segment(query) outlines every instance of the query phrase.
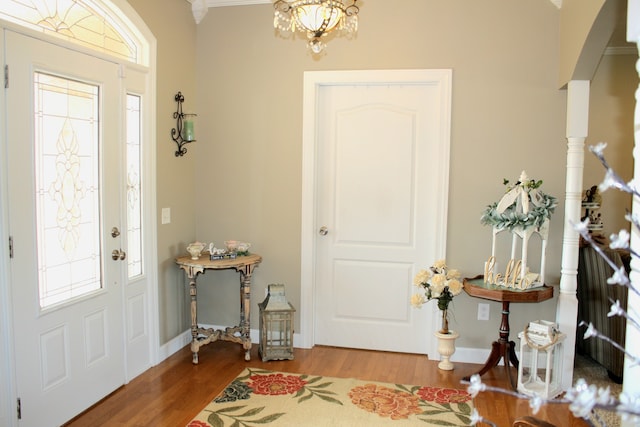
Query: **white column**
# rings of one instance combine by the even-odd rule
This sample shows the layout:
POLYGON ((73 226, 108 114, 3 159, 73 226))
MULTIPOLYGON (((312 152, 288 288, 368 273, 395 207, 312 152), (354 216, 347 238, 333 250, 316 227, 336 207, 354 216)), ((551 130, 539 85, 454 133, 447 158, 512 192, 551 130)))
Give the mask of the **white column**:
MULTIPOLYGON (((637 44, 640 55, 640 0, 628 0, 627 19, 627 40, 637 44)), ((633 151, 634 161, 634 182, 640 181, 640 86, 635 93, 636 103, 634 117, 634 137, 635 143, 633 151)), ((625 359, 623 391, 636 397, 640 396, 640 382, 636 380, 640 374, 640 367, 631 365, 629 359, 625 359)), ((630 353, 636 356, 640 355, 640 332, 627 322, 625 346, 630 353)), ((632 270, 629 277, 636 287, 640 286, 640 260, 633 257, 631 263, 632 270)), ((627 307, 634 307, 636 310, 629 310, 637 316, 640 299, 635 293, 629 291, 627 307)), ((637 230, 633 230, 630 243, 632 249, 640 253, 640 237, 637 230)), ((634 198, 632 205, 632 210, 635 215, 640 215, 640 202, 634 198)), ((630 427, 637 424, 630 421, 622 421, 622 427, 630 427)), ((636 69, 640 76, 640 60, 636 64, 636 69)))
POLYGON ((562 389, 566 390, 571 387, 573 379, 573 370, 575 351, 575 341, 578 304, 576 295, 579 242, 579 235, 571 225, 580 221, 584 162, 584 144, 588 131, 588 118, 590 81, 570 81, 568 85, 567 102, 567 123, 566 134, 568 143, 564 227, 560 290, 557 307, 556 318, 559 328, 567 337, 564 344, 563 370, 562 389))

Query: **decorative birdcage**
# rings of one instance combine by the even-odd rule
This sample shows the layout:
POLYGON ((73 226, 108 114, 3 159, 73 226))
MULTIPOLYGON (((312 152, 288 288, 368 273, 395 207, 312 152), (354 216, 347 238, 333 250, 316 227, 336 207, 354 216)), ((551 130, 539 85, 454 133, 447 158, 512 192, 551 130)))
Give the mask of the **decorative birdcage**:
POLYGON ((545 282, 545 267, 546 249, 549 231, 549 220, 557 204, 557 199, 542 192, 539 188, 543 182, 539 180, 529 179, 525 171, 523 171, 515 184, 509 185, 509 180, 503 180, 508 189, 498 202, 492 204, 487 207, 481 218, 481 224, 492 226, 492 238, 491 255, 484 265, 484 282, 519 290, 544 286, 545 282), (498 255, 496 250, 498 235, 504 232, 511 233, 511 249, 510 258, 506 265, 498 262, 498 255), (535 234, 539 235, 541 240, 541 248, 539 272, 533 272, 529 270, 530 263, 528 256, 530 239, 535 234), (517 255, 518 242, 521 247, 521 255, 517 255), (498 270, 502 267, 503 271, 498 270))

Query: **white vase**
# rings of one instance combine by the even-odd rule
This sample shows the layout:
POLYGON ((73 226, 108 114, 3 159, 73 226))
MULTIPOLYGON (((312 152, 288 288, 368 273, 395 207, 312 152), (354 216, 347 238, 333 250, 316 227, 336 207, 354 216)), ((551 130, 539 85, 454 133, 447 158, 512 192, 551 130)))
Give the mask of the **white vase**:
POLYGON ((449 333, 445 334, 439 332, 435 332, 435 335, 438 339, 438 344, 437 351, 441 356, 441 360, 438 365, 438 368, 442 370, 453 370, 455 365, 450 361, 450 357, 454 354, 455 350, 455 340, 460 336, 456 331, 450 330, 449 333))
POLYGON ((190 254, 191 255, 191 259, 195 260, 199 259, 200 256, 206 245, 201 242, 198 241, 191 243, 187 246, 187 250, 190 254))

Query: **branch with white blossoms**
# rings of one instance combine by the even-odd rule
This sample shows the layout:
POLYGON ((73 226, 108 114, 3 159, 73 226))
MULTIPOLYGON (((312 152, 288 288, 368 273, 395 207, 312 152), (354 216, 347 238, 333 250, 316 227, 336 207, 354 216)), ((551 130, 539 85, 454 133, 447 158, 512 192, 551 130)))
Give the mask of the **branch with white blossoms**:
MULTIPOLYGON (((608 144, 601 142, 594 146, 590 146, 589 149, 599 160, 606 170, 606 174, 603 182, 599 184, 599 191, 603 192, 610 188, 615 188, 626 193, 630 194, 634 197, 640 198, 640 193, 632 180, 628 184, 618 175, 617 175, 609 165, 604 156, 604 150, 608 144)), ((629 232, 621 229, 620 234, 612 234, 610 247, 613 249, 624 249, 630 251, 632 256, 639 256, 637 252, 633 251, 629 244, 629 232)), ((636 229, 640 229, 640 219, 638 215, 627 212, 624 218, 630 222, 636 229)))
MULTIPOLYGON (((624 266, 618 266, 603 250, 593 239, 588 229, 589 219, 576 223, 570 222, 574 228, 582 237, 585 241, 589 243, 592 247, 599 255, 612 269, 614 273, 611 277, 606 280, 609 285, 616 284, 627 287, 631 291, 640 296, 640 292, 631 282, 624 266)), ((612 234, 610 237, 611 240, 610 249, 629 249, 628 240, 628 232, 622 229, 619 234, 612 234), (625 244, 625 238, 627 243, 625 244)))
MULTIPOLYGON (((580 320, 579 326, 587 326, 586 330, 583 337, 585 340, 594 337, 606 341, 614 347, 622 352, 633 361, 633 364, 640 365, 640 358, 627 351, 625 348, 618 343, 607 336, 599 332, 594 326, 591 322, 587 324, 586 322, 580 320)), ((635 328, 637 324, 635 320, 631 320, 635 328)), ((625 315, 624 317, 628 319, 631 317, 625 315)))
MULTIPOLYGON (((630 246, 630 234, 626 229, 621 229, 619 233, 617 234, 614 233, 610 235, 610 242, 609 247, 614 250, 625 250, 629 252, 632 257, 638 257, 639 254, 630 246)), ((627 213, 624 218, 632 224, 632 228, 636 229, 640 229, 640 224, 638 220, 637 216, 627 213)))
POLYGON ((609 300, 612 304, 610 307, 609 313, 607 313, 607 317, 620 316, 626 318, 627 322, 632 324, 635 328, 640 330, 640 324, 635 318, 630 315, 623 309, 619 300, 614 301, 610 297, 609 300))
MULTIPOLYGON (((631 417, 640 417, 640 400, 624 393, 620 395, 619 400, 611 396, 610 389, 587 384, 583 379, 579 379, 574 386, 566 392, 563 398, 545 399, 537 395, 532 396, 503 388, 490 386, 482 382, 480 375, 474 374, 469 381, 461 381, 462 384, 468 384, 467 391, 473 399, 481 392, 495 392, 527 400, 534 415, 538 413, 542 406, 550 404, 567 404, 574 416, 588 420, 595 416, 598 425, 604 425, 599 416, 592 411, 596 409, 602 409, 606 411, 615 411, 627 419, 631 417)), ((472 425, 481 422, 496 426, 493 422, 478 415, 472 414, 472 425)))
POLYGON ((605 142, 600 142, 594 146, 590 146, 589 149, 599 160, 602 163, 606 170, 605 178, 598 186, 601 193, 610 188, 615 188, 621 191, 640 197, 640 194, 631 180, 628 184, 618 175, 615 172, 608 164, 604 156, 604 150, 607 145, 605 142))

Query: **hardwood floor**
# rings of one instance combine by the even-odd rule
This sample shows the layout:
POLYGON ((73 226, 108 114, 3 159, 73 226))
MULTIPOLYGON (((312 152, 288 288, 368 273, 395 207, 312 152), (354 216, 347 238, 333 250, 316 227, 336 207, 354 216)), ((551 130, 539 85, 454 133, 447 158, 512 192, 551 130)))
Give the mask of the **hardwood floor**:
MULTIPOLYGON (((317 346, 312 349, 295 349, 295 360, 262 362, 257 353, 257 345, 252 350, 252 361, 245 362, 243 349, 236 344, 218 341, 200 349, 199 365, 191 364, 191 354, 188 346, 119 389, 85 412, 67 423, 65 427, 104 426, 184 426, 219 393, 247 366, 296 373, 303 373, 339 377, 352 377, 367 380, 418 385, 428 384, 443 387, 464 389, 460 379, 477 371, 481 365, 457 363, 454 371, 442 371, 437 368, 437 362, 420 355, 391 353, 317 346)), ((481 414, 501 426, 511 426, 515 418, 532 414, 526 401, 501 394, 484 392, 474 399, 474 404, 481 414)), ((565 405, 544 406, 536 416, 557 426, 581 427, 587 425, 584 420, 575 420, 565 405)), ((506 386, 507 380, 503 366, 498 366, 484 375, 482 380, 491 385, 506 386)))

